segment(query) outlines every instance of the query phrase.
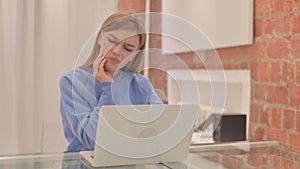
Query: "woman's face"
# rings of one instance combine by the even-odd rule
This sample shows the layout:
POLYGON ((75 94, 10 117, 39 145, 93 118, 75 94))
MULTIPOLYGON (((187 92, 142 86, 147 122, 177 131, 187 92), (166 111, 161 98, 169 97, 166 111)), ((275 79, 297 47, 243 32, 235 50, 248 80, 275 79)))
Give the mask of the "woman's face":
POLYGON ((100 51, 100 55, 106 58, 106 62, 104 66, 105 71, 109 72, 113 74, 116 70, 126 65, 126 63, 132 59, 133 59, 140 46, 139 36, 135 31, 129 30, 115 30, 111 31, 105 32, 101 34, 99 39, 98 40, 98 44, 101 46, 100 51))

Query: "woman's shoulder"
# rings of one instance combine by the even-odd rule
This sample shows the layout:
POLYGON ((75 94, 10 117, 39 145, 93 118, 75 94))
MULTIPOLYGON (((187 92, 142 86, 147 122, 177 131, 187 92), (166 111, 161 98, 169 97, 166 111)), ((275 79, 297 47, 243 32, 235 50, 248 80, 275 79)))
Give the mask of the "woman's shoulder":
POLYGON ((92 74, 93 73, 89 70, 92 68, 86 67, 82 68, 76 68, 68 71, 63 74, 62 77, 73 78, 75 76, 80 76, 78 77, 83 76, 84 76, 92 74))
POLYGON ((144 83, 148 83, 149 81, 149 79, 143 75, 139 74, 137 74, 134 76, 137 81, 144 83))
POLYGON ((147 90, 151 89, 151 85, 152 87, 150 80, 148 78, 141 74, 135 73, 125 72, 127 73, 127 77, 128 75, 131 79, 131 85, 135 86, 136 87, 146 90, 147 90))
POLYGON ((92 75, 91 68, 87 67, 83 68, 76 68, 72 70, 66 72, 60 77, 60 81, 68 80, 69 81, 77 80, 84 81, 91 75, 92 75))
POLYGON ((132 82, 135 82, 140 84, 149 82, 149 79, 143 75, 138 73, 126 72, 125 71, 121 73, 123 73, 123 76, 127 76, 126 77, 131 79, 132 82))

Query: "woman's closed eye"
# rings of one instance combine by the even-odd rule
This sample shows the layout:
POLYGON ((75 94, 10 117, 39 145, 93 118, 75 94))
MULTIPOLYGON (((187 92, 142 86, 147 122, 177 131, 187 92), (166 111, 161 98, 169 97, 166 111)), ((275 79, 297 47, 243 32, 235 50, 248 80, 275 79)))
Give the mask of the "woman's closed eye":
POLYGON ((134 50, 132 49, 129 47, 127 46, 129 45, 124 44, 123 47, 126 51, 131 52, 134 50))
POLYGON ((134 51, 134 50, 136 47, 134 44, 123 42, 118 39, 118 38, 111 34, 110 34, 107 39, 109 43, 111 43, 113 45, 119 45, 117 44, 122 43, 122 48, 128 52, 130 52, 134 51))
MULTIPOLYGON (((116 45, 120 42, 119 41, 115 39, 109 38, 108 39, 108 40, 111 44, 116 45)), ((127 46, 129 45, 123 44, 122 46, 126 51, 131 52, 134 50, 130 48, 132 47, 127 46)))
POLYGON ((109 36, 108 41, 113 44, 117 44, 119 41, 116 39, 110 37, 109 36))

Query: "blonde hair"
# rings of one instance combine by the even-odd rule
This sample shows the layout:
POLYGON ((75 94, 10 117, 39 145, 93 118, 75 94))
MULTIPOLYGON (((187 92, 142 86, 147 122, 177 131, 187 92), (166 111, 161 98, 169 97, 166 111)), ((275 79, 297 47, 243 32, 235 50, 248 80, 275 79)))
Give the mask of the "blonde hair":
POLYGON ((128 62, 122 69, 122 70, 131 72, 135 73, 139 72, 142 66, 143 62, 143 51, 145 47, 146 39, 145 29, 144 28, 137 17, 132 12, 126 11, 120 11, 109 16, 103 23, 97 35, 92 52, 88 58, 80 67, 87 67, 92 66, 100 51, 100 45, 98 44, 98 40, 100 35, 102 31, 105 32, 120 29, 124 29, 135 30, 139 36, 140 43, 138 52, 132 61, 128 62))

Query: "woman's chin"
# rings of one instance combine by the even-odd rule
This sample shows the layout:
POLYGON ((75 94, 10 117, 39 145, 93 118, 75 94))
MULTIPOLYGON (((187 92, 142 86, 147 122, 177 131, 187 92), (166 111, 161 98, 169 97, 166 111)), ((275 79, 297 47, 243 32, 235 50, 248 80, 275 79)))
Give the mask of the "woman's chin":
POLYGON ((108 65, 104 67, 105 71, 108 72, 112 73, 116 71, 118 69, 114 66, 108 66, 108 65))

